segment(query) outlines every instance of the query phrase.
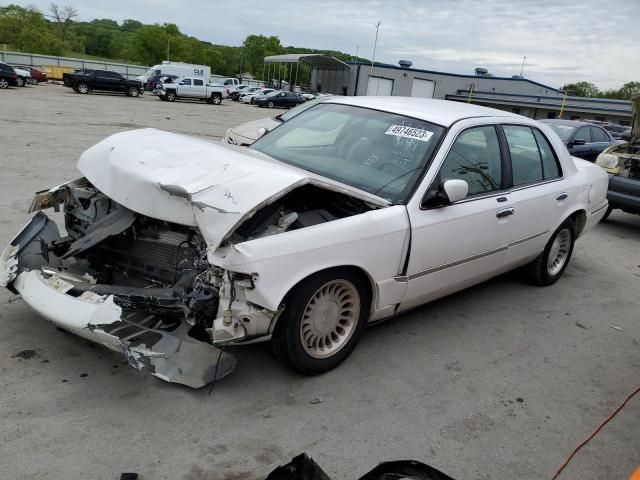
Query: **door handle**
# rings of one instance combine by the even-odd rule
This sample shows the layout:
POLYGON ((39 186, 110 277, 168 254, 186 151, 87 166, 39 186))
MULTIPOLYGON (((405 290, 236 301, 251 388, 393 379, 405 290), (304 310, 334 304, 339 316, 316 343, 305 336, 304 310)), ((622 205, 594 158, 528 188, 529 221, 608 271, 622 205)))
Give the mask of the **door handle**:
POLYGON ((496 213, 496 217, 499 218, 501 218, 509 216, 514 214, 515 212, 516 211, 512 208, 507 208, 505 209, 500 210, 496 213))
POLYGON ((568 194, 563 192, 564 193, 560 193, 556 198, 557 201, 561 201, 566 199, 568 198, 568 194))

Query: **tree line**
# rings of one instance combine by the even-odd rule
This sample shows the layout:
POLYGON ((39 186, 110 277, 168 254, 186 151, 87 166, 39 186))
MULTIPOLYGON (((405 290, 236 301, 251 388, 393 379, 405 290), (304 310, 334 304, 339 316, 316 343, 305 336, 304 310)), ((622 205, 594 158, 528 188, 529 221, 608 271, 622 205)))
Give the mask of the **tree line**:
MULTIPOLYGON (((34 7, 24 7, 11 4, 0 8, 0 44, 6 44, 10 50, 64 56, 93 56, 120 62, 153 65, 167 59, 210 66, 214 72, 224 75, 236 75, 240 73, 250 73, 257 77, 262 77, 264 70, 264 56, 291 53, 324 53, 344 61, 356 59, 344 52, 316 50, 282 45, 278 36, 248 35, 241 46, 217 45, 183 34, 174 23, 154 24, 144 24, 131 18, 119 23, 110 19, 97 19, 87 22, 77 21, 78 11, 72 7, 52 4, 48 12, 44 13, 34 7)), ((287 76, 290 72, 284 67, 278 75, 287 76)), ((299 76, 309 72, 300 71, 299 76)))
POLYGON ((614 89, 600 90, 595 84, 584 81, 574 83, 566 84, 560 89, 568 93, 568 95, 575 96, 595 98, 602 98, 628 100, 636 95, 640 95, 640 82, 634 81, 625 83, 620 89, 614 89))

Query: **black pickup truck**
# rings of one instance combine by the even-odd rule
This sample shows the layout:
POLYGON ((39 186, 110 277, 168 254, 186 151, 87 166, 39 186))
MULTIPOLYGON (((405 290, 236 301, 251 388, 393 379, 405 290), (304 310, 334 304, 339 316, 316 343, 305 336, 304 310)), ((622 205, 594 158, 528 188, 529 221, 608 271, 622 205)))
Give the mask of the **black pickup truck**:
POLYGON ((64 85, 74 89, 77 93, 85 94, 91 91, 103 91, 122 92, 129 96, 136 97, 143 93, 143 86, 141 82, 136 80, 128 80, 119 73, 111 71, 99 70, 78 70, 72 73, 63 73, 63 79, 64 85))

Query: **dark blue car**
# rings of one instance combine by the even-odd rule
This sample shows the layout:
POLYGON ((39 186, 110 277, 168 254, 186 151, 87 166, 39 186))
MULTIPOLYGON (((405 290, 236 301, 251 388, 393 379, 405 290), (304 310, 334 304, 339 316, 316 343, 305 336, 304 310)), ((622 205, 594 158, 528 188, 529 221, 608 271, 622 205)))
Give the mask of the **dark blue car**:
POLYGON ((614 139, 612 135, 600 126, 585 122, 571 120, 549 119, 550 120, 539 120, 548 125, 555 131, 566 146, 571 155, 589 161, 594 162, 600 153, 607 148, 620 142, 614 139))
POLYGON ((275 91, 266 95, 256 96, 253 100, 255 104, 261 107, 269 107, 267 108, 280 107, 291 108, 305 102, 305 98, 294 92, 275 91))

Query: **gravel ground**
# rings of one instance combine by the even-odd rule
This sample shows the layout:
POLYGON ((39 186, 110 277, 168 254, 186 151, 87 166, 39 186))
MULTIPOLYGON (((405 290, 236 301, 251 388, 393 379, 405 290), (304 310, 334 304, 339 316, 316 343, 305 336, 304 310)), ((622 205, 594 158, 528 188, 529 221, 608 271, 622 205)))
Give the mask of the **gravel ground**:
MULTIPOLYGON (((532 288, 512 273, 441 300, 369 330, 351 358, 335 371, 313 378, 300 377, 274 362, 263 344, 235 349, 239 368, 212 389, 193 390, 160 382, 128 367, 121 356, 60 331, 33 313, 20 299, 6 291, 0 292, 0 369, 3 375, 0 396, 0 477, 15 479, 117 479, 123 471, 140 472, 140 479, 259 479, 300 452, 307 452, 335 479, 355 479, 383 460, 412 458, 430 464, 457 479, 547 479, 568 453, 640 383, 640 217, 614 211, 609 220, 578 241, 571 264, 562 279, 550 288, 532 288)), ((80 152, 111 133, 139 127, 152 127, 220 139, 227 127, 274 113, 229 101, 217 106, 192 102, 163 103, 147 93, 141 98, 98 94, 80 95, 55 84, 0 91, 0 242, 3 246, 25 222, 32 193, 79 176, 74 167, 80 152)), ((576 457, 560 479, 625 479, 640 465, 640 397, 635 399, 576 457)))

